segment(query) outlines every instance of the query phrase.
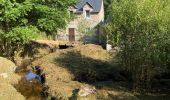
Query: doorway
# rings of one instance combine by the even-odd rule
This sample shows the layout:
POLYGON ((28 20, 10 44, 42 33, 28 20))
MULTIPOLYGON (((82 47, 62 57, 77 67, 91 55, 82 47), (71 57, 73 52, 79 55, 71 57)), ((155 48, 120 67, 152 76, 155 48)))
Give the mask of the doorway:
POLYGON ((69 28, 69 41, 71 42, 75 41, 75 28, 69 28))

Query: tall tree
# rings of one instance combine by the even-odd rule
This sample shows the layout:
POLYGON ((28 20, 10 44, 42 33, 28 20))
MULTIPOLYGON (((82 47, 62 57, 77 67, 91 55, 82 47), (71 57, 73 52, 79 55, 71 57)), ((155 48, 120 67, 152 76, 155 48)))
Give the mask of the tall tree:
POLYGON ((76 4, 76 0, 0 0, 0 50, 0 55, 3 56, 11 57, 27 42, 31 39, 35 38, 40 31, 44 31, 45 32, 49 35, 54 35, 54 33, 56 33, 58 29, 63 28, 64 28, 69 20, 70 19, 68 10, 69 6, 74 4, 75 2, 76 4))
POLYGON ((149 87, 149 83, 154 74, 159 72, 166 68, 170 62, 170 17, 169 19, 170 13, 170 0, 113 0, 110 9, 110 14, 111 18, 109 23, 107 23, 105 28, 108 33, 109 31, 111 36, 114 36, 112 40, 118 45, 121 47, 121 56, 122 62, 126 69, 131 72, 133 76, 134 86, 135 89, 142 88, 147 88, 149 87))
POLYGON ((49 35, 54 35, 56 34, 58 29, 65 28, 65 27, 70 19, 70 13, 68 12, 68 8, 76 3, 76 0, 32 0, 33 5, 33 9, 29 14, 29 22, 34 25, 35 25, 41 30, 46 32, 48 36, 49 35))
POLYGON ((111 4, 112 0, 104 0, 104 4, 105 14, 106 21, 107 19, 109 16, 108 17, 109 13, 109 9, 111 8, 109 8, 111 4))

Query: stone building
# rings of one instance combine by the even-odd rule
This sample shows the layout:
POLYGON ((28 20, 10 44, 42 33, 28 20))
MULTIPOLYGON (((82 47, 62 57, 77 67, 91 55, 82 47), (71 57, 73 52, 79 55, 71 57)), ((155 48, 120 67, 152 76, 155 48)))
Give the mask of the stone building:
POLYGON ((59 31, 57 37, 56 35, 56 39, 60 40, 64 40, 72 42, 75 41, 86 41, 95 42, 99 42, 99 37, 101 33, 100 34, 99 24, 101 24, 104 20, 104 9, 103 0, 79 0, 79 1, 76 6, 75 4, 74 6, 70 7, 69 11, 75 15, 75 18, 71 21, 69 23, 66 29, 65 30, 61 30, 59 31), (90 31, 88 30, 94 30, 92 31, 91 31, 90 35, 88 34, 87 36, 86 31, 90 31))

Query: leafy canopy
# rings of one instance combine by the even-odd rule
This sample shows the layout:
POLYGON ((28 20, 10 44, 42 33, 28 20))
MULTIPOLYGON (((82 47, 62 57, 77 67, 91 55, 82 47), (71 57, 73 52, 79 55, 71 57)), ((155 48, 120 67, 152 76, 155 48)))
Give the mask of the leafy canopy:
POLYGON ((122 51, 121 56, 122 62, 127 69, 128 71, 132 72, 134 84, 135 89, 137 87, 144 86, 146 89, 151 79, 155 74, 164 70, 170 63, 170 17, 169 19, 170 13, 170 0, 112 0, 112 3, 110 7, 109 23, 106 24, 105 29, 105 30, 108 34, 109 38, 112 42, 114 44, 120 47, 122 51))
POLYGON ((21 47, 17 47, 23 45, 31 39, 32 39, 36 38, 37 34, 41 32, 42 31, 47 33, 47 35, 52 35, 56 33, 58 29, 65 28, 70 19, 68 8, 76 3, 76 0, 0 0, 0 35, 1 35, 0 39, 1 43, 0 46, 1 50, 1 54, 0 55, 9 56, 9 57, 14 55, 14 51, 16 51, 21 47), (6 52, 9 51, 11 52, 6 52))

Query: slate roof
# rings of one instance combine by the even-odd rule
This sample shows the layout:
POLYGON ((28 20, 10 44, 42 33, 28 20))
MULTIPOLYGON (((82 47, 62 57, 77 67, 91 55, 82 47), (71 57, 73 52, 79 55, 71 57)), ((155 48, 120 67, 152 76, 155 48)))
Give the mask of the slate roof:
POLYGON ((92 13, 93 12, 99 12, 101 10, 102 4, 102 0, 79 0, 78 4, 74 6, 77 8, 77 11, 75 12, 80 13, 84 10, 82 9, 86 3, 88 3, 93 9, 92 13))

